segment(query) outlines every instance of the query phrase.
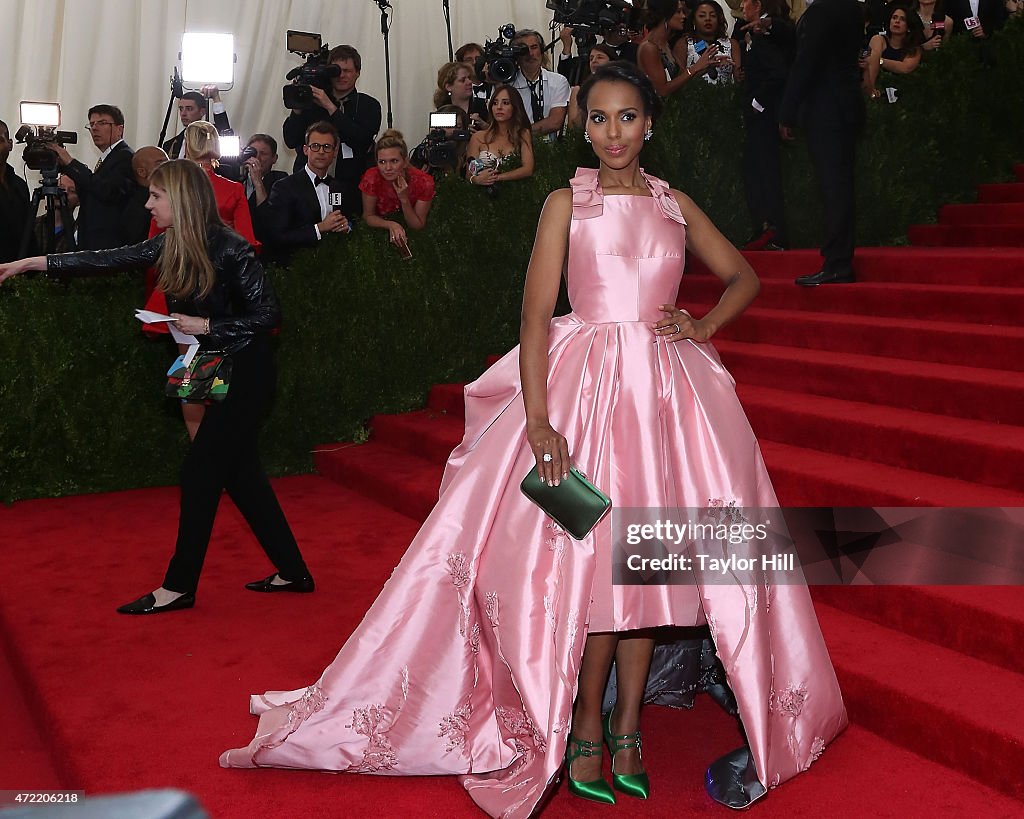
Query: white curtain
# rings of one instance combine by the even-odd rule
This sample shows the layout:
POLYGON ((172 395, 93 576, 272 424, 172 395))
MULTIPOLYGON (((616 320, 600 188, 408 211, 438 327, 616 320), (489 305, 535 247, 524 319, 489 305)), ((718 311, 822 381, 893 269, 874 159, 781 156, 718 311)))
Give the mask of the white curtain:
MULTIPOLYGON (((379 8, 372 0, 43 0, 0 0, 0 118, 9 124, 12 137, 19 124, 19 100, 57 101, 62 105, 62 129, 79 131, 79 144, 68 149, 90 167, 98 156, 84 128, 89 106, 106 102, 120 106, 126 117, 125 140, 135 148, 156 143, 170 94, 169 76, 178 59, 183 31, 233 32, 237 57, 234 86, 221 94, 235 132, 244 140, 254 132, 267 132, 279 140, 279 168, 290 170, 293 154, 281 142, 281 125, 287 113, 280 96, 286 73, 301 61, 285 49, 285 30, 318 31, 329 45, 352 44, 360 51, 363 67, 357 88, 378 98, 384 110, 382 130, 388 126, 384 51, 379 8)), ((438 68, 449 59, 442 0, 391 0, 393 11, 390 45, 393 125, 403 132, 411 146, 424 135, 438 68)), ((546 32, 551 17, 542 0, 450 0, 453 45, 495 37, 498 25, 509 22, 546 32)), ((167 129, 168 138, 181 130, 175 107, 167 129)), ((9 161, 21 173, 21 146, 16 146, 9 161)), ((32 184, 38 175, 28 172, 32 184)))

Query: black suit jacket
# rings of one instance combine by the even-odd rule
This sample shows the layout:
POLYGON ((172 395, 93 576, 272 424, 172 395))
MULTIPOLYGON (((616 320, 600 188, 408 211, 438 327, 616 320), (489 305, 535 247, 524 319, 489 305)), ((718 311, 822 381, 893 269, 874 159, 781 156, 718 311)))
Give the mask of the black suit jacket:
POLYGON ((0 230, 0 264, 19 259, 20 246, 26 222, 29 216, 30 199, 27 183, 15 173, 14 169, 5 162, 0 165, 0 230))
MULTIPOLYGON (((1004 24, 1009 17, 1003 0, 979 0, 978 18, 987 37, 990 36, 1004 24)), ((968 31, 964 25, 964 20, 972 16, 970 0, 946 0, 944 11, 953 21, 953 28, 952 33, 963 33, 968 31)))
POLYGON ((286 172, 272 169, 263 179, 264 187, 268 194, 268 198, 259 206, 256 202, 255 192, 249 195, 247 199, 256 238, 266 244, 271 241, 264 228, 266 219, 262 218, 269 208, 270 201, 269 196, 276 184, 289 176, 286 172))
POLYGON ((95 172, 78 160, 74 160, 62 170, 75 181, 80 201, 78 224, 78 247, 83 250, 94 250, 118 247, 124 243, 122 222, 125 209, 137 187, 131 168, 133 150, 122 140, 117 144, 95 172))
POLYGON ((339 153, 335 168, 335 173, 346 199, 347 214, 361 214, 361 199, 357 186, 363 174, 372 163, 374 142, 381 125, 382 116, 380 103, 374 97, 354 91, 345 100, 344 111, 340 106, 332 116, 328 116, 325 109, 315 106, 297 113, 291 113, 283 124, 283 136, 286 145, 298 152, 292 170, 298 173, 305 165, 306 159, 301 149, 304 143, 307 128, 315 122, 326 120, 334 124, 339 133, 341 141, 350 147, 354 155, 352 159, 341 159, 339 153))
MULTIPOLYGON (((302 247, 316 245, 318 241, 315 225, 322 220, 319 200, 304 167, 299 171, 278 181, 271 191, 268 201, 256 210, 259 225, 256 229, 266 235, 272 260, 285 264, 291 253, 302 247)), ((342 193, 342 187, 337 179, 329 177, 329 189, 331 193, 342 193)), ((351 220, 353 216, 342 206, 341 211, 351 220)), ((327 234, 322 239, 326 239, 336 234, 327 234)))
MULTIPOLYGON (((170 139, 165 141, 161 146, 171 160, 179 158, 184 137, 184 128, 182 131, 170 139)), ((234 134, 230 126, 229 119, 226 112, 214 113, 213 123, 219 134, 229 135, 234 134)))
POLYGON ((856 129, 864 122, 864 105, 861 83, 862 74, 858 64, 863 35, 863 11, 859 0, 816 0, 802 15, 796 27, 796 54, 790 70, 779 114, 779 122, 792 127, 813 116, 817 121, 829 121, 856 129))

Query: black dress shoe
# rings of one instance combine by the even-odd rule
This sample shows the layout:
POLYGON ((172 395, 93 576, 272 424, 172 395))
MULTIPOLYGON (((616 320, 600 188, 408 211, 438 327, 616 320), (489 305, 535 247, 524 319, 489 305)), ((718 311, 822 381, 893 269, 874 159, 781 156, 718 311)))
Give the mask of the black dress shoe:
POLYGON ((852 283, 856 281, 855 276, 852 270, 833 272, 823 270, 816 273, 802 276, 796 278, 795 283, 800 286, 811 287, 824 284, 843 283, 852 283))
POLYGON ((290 581, 283 584, 273 584, 272 582, 279 574, 273 574, 262 580, 251 582, 245 585, 246 589, 258 592, 269 593, 283 592, 304 593, 310 593, 315 590, 315 586, 313 578, 308 576, 302 579, 295 581, 290 581))
POLYGON ((116 612, 124 614, 145 615, 192 608, 195 603, 195 597, 192 593, 184 594, 168 604, 157 606, 154 594, 150 593, 132 602, 119 607, 116 612))

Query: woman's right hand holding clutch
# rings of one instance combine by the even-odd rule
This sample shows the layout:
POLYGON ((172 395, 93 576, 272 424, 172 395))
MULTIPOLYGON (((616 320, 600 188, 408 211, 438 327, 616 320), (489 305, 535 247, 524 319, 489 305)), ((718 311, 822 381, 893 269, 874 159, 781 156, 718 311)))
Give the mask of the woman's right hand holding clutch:
POLYGON ((527 437, 532 451, 536 457, 538 472, 542 480, 550 486, 557 486, 562 478, 567 478, 571 462, 566 438, 551 427, 550 423, 546 420, 542 422, 527 422, 527 437))

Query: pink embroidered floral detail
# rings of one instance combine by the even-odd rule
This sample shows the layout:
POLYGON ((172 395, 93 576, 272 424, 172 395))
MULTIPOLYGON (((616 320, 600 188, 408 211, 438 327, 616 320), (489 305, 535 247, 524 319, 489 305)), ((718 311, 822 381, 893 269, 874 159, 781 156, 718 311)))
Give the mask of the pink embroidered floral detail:
POLYGON ((735 499, 727 503, 721 498, 709 498, 707 502, 709 517, 719 522, 726 520, 734 524, 738 524, 749 523, 738 507, 735 499))
POLYGON ((480 650, 481 631, 479 623, 474 623, 473 627, 472 627, 469 641, 470 649, 474 655, 478 655, 480 650))
POLYGON ((313 714, 322 710, 326 699, 318 682, 306 689, 302 697, 292 705, 287 717, 289 725, 296 726, 302 723, 313 714))
POLYGON ((505 728, 511 736, 518 752, 522 753, 528 750, 531 746, 541 753, 546 752, 546 741, 532 721, 523 710, 506 708, 499 706, 494 710, 505 728))
POLYGON ((361 764, 350 768, 354 772, 374 772, 392 769, 397 763, 397 758, 390 741, 385 734, 389 727, 387 709, 382 704, 372 704, 365 707, 354 709, 352 723, 346 726, 358 734, 366 736, 369 740, 361 764))
POLYGON ((446 752, 458 749, 462 752, 465 748, 469 726, 469 721, 472 711, 472 704, 467 702, 441 720, 438 736, 447 739, 446 752))
POLYGON ((780 692, 773 692, 769 700, 769 711, 799 717, 802 711, 807 695, 807 687, 802 685, 798 686, 790 684, 780 692))
POLYGON ((823 738, 819 736, 816 736, 812 743, 807 761, 804 770, 807 770, 821 755, 825 749, 825 742, 823 738))
POLYGON ((769 789, 773 789, 777 787, 780 783, 781 779, 781 775, 777 772, 769 783, 769 789))
POLYGON ((485 594, 485 613, 492 627, 497 627, 499 624, 499 610, 497 592, 492 591, 485 594))
POLYGON ((552 520, 548 520, 543 527, 551 534, 545 539, 548 549, 552 551, 557 551, 564 548, 566 535, 564 529, 552 520))
POLYGON ((464 586, 469 582, 470 572, 467 558, 465 554, 459 553, 453 553, 448 556, 447 562, 449 574, 453 583, 456 588, 460 588, 464 586))

